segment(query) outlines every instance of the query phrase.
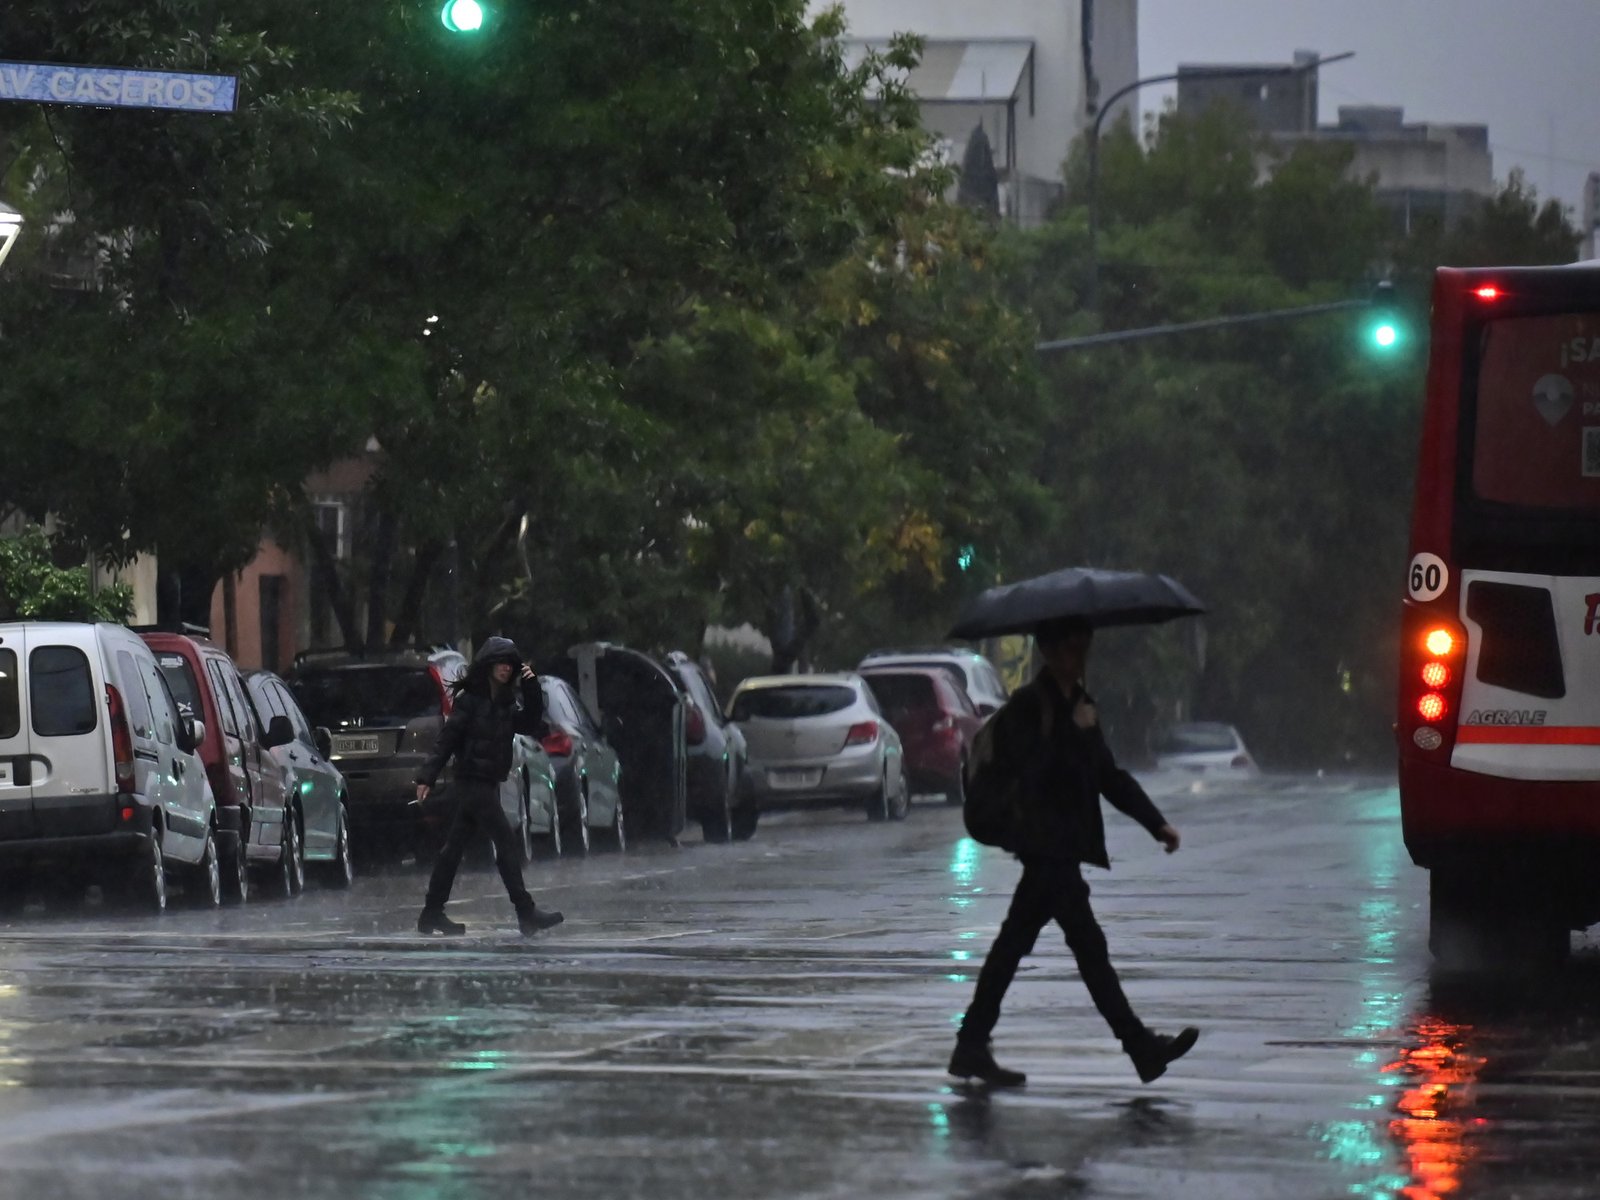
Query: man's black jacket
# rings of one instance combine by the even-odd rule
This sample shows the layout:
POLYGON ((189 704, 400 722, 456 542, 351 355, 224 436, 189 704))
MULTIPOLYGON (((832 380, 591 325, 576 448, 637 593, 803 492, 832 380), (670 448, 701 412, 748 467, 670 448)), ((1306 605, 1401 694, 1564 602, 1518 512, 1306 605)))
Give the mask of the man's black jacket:
POLYGON ((1014 839, 1005 847, 1024 859, 1056 859, 1109 867, 1100 796, 1154 835, 1167 822, 1136 780, 1116 763, 1097 722, 1081 728, 1073 716, 1080 702, 1093 703, 1080 684, 1067 696, 1046 670, 1017 691, 994 718, 993 746, 996 763, 1008 764, 1023 783, 1014 839))

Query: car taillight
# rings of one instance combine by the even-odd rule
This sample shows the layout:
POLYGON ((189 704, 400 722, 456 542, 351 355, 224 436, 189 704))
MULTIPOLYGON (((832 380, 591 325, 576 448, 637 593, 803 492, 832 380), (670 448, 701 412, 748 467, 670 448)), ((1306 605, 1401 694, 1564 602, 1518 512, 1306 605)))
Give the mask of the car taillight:
POLYGON ((427 672, 438 690, 441 714, 448 717, 453 709, 453 698, 451 690, 446 682, 440 669, 435 665, 430 665, 427 672))
POLYGON ((877 723, 871 721, 854 724, 848 732, 845 746, 862 745, 869 745, 875 743, 879 732, 877 723))
POLYGON ((573 749, 573 742, 571 737, 565 730, 556 730, 546 735, 540 739, 540 743, 548 755, 555 757, 562 757, 571 756, 573 749))
POLYGON ((135 789, 135 767, 133 742, 124 704, 119 692, 113 685, 107 685, 106 690, 114 760, 114 768, 118 794, 132 794, 135 789))
POLYGON ((686 701, 685 737, 688 745, 700 745, 705 741, 707 730, 705 719, 703 714, 695 703, 686 701))

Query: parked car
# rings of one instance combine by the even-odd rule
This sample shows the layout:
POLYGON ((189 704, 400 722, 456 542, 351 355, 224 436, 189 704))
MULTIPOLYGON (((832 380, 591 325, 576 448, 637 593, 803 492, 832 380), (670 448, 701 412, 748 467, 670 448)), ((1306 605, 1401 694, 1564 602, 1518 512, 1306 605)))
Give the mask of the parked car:
POLYGON ((1207 774, 1219 773, 1240 776, 1253 776, 1259 774, 1259 770, 1236 728, 1228 724, 1215 722, 1193 722, 1170 726, 1158 739, 1155 749, 1156 768, 1163 770, 1177 770, 1207 774))
POLYGON ((194 751, 207 734, 201 722, 182 715, 149 647, 129 630, 108 624, 31 622, 0 624, 0 895, 14 909, 24 901, 31 877, 41 873, 80 872, 84 880, 119 889, 141 906, 159 912, 167 907, 169 874, 182 874, 188 895, 203 906, 217 906, 223 898, 219 854, 238 832, 225 828, 204 764, 194 751))
POLYGON ((915 649, 873 651, 862 659, 858 666, 858 671, 887 667, 908 668, 935 668, 945 671, 949 677, 966 691, 980 716, 988 716, 1004 704, 1009 693, 991 663, 977 652, 959 647, 944 646, 915 649))
POLYGON ((728 718, 701 666, 683 652, 673 651, 663 658, 668 670, 682 686, 684 701, 688 816, 700 823, 705 841, 721 843, 750 838, 755 833, 760 807, 742 792, 748 754, 742 730, 728 718))
POLYGON ((749 755, 748 790, 761 809, 824 804, 862 805, 870 820, 903 820, 909 809, 909 792, 900 738, 884 715, 862 676, 854 673, 754 677, 741 682, 733 694, 729 711, 745 736, 749 755))
POLYGON ((331 734, 325 727, 312 727, 281 678, 270 671, 246 671, 243 675, 247 691, 259 721, 268 727, 281 716, 293 725, 294 740, 275 747, 272 752, 292 778, 297 799, 295 806, 300 822, 300 838, 307 871, 318 875, 332 887, 348 887, 354 880, 345 779, 331 760, 331 734))
POLYGON ((154 653, 156 661, 181 710, 203 722, 205 734, 198 747, 220 810, 234 813, 229 826, 238 829, 244 854, 225 851, 220 861, 225 900, 243 903, 250 891, 249 867, 269 876, 274 893, 285 898, 298 894, 304 885, 303 854, 292 779, 271 751, 293 740, 293 729, 286 720, 264 729, 259 723, 232 658, 198 630, 137 629, 154 653))
POLYGON ((912 794, 940 793, 949 804, 961 804, 964 798, 964 784, 968 755, 976 732, 983 722, 967 692, 939 668, 877 667, 861 672, 885 715, 901 738, 912 794))
POLYGON ((330 730, 330 760, 345 778, 353 850, 357 858, 385 859, 416 851, 425 855, 440 841, 451 813, 449 770, 442 776, 425 806, 415 805, 415 776, 434 748, 451 704, 448 685, 468 667, 466 657, 453 649, 402 651, 357 655, 342 652, 308 653, 298 656, 286 680, 293 696, 311 723, 330 730))
POLYGON ((517 834, 521 860, 524 865, 534 856, 534 838, 549 838, 552 853, 559 856, 563 850, 562 834, 556 790, 555 769, 550 758, 539 741, 524 734, 515 734, 513 751, 513 770, 501 789, 502 806, 513 829, 517 834))
POLYGON ((564 850, 587 854, 591 846, 592 831, 606 835, 618 850, 626 847, 625 809, 621 791, 622 772, 620 759, 584 703, 566 681, 555 676, 540 675, 545 702, 546 731, 540 740, 555 780, 555 799, 564 850))

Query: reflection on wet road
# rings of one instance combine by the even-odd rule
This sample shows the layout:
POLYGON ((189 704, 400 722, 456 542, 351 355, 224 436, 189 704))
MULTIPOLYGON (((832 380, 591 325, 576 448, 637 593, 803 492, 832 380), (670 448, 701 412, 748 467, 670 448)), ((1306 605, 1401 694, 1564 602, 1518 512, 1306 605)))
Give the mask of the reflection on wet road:
POLYGON ((1373 1200, 1594 1196, 1600 1107, 1600 956, 1584 946, 1560 980, 1472 987, 1429 978, 1424 878, 1399 844, 1396 795, 1383 781, 1266 780, 1249 788, 1167 789, 1156 797, 1184 834, 1184 851, 1169 859, 1139 829, 1112 815, 1113 873, 1092 873, 1095 901, 1132 1002, 1152 1026, 1202 1025, 1200 1046, 1156 1085, 1141 1087, 1089 1003, 1058 935, 1048 931, 1018 977, 995 1037, 998 1057, 1029 1072, 1026 1090, 991 1096, 957 1087, 942 1073, 955 1027, 1018 870, 1005 856, 963 839, 955 810, 920 804, 905 825, 878 825, 839 811, 774 819, 748 844, 657 849, 535 865, 537 895, 568 912, 565 926, 524 942, 491 872, 467 874, 451 911, 471 925, 463 940, 424 939, 409 932, 425 880, 412 869, 360 880, 355 890, 219 913, 177 912, 160 921, 97 909, 11 918, 0 942, 0 1197, 624 1197, 1361 1197, 1373 1200))

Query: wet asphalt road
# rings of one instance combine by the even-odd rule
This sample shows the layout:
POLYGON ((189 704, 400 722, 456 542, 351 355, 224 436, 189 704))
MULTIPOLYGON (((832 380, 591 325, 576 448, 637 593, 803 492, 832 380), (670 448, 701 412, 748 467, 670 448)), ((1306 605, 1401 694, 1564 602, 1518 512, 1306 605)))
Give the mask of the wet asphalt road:
POLYGON ((1115 871, 1091 873, 1097 907, 1134 1006, 1154 1028, 1202 1025, 1199 1047, 1155 1085, 1141 1086, 1090 1005, 1058 936, 1048 930, 1013 988, 996 1038, 997 1056, 1031 1075, 1024 1091, 991 1095, 954 1087, 942 1069, 978 963, 1003 913, 1016 865, 963 839, 955 810, 920 804, 905 825, 880 826, 840 811, 770 819, 750 844, 644 849, 534 867, 536 899, 567 910, 568 923, 531 941, 519 938, 492 872, 465 875, 451 911, 472 926, 464 940, 423 939, 410 932, 424 880, 413 868, 360 879, 355 889, 216 913, 29 912, 0 927, 0 1197, 442 1197, 714 1197, 1297 1198, 1592 1197, 1600 1186, 1600 943, 1584 942, 1560 979, 1463 986, 1429 979, 1424 875, 1412 867, 1398 838, 1396 797, 1386 782, 1286 780, 1185 792, 1160 781, 1151 788, 1186 842, 1170 859, 1132 823, 1110 813, 1115 871))

